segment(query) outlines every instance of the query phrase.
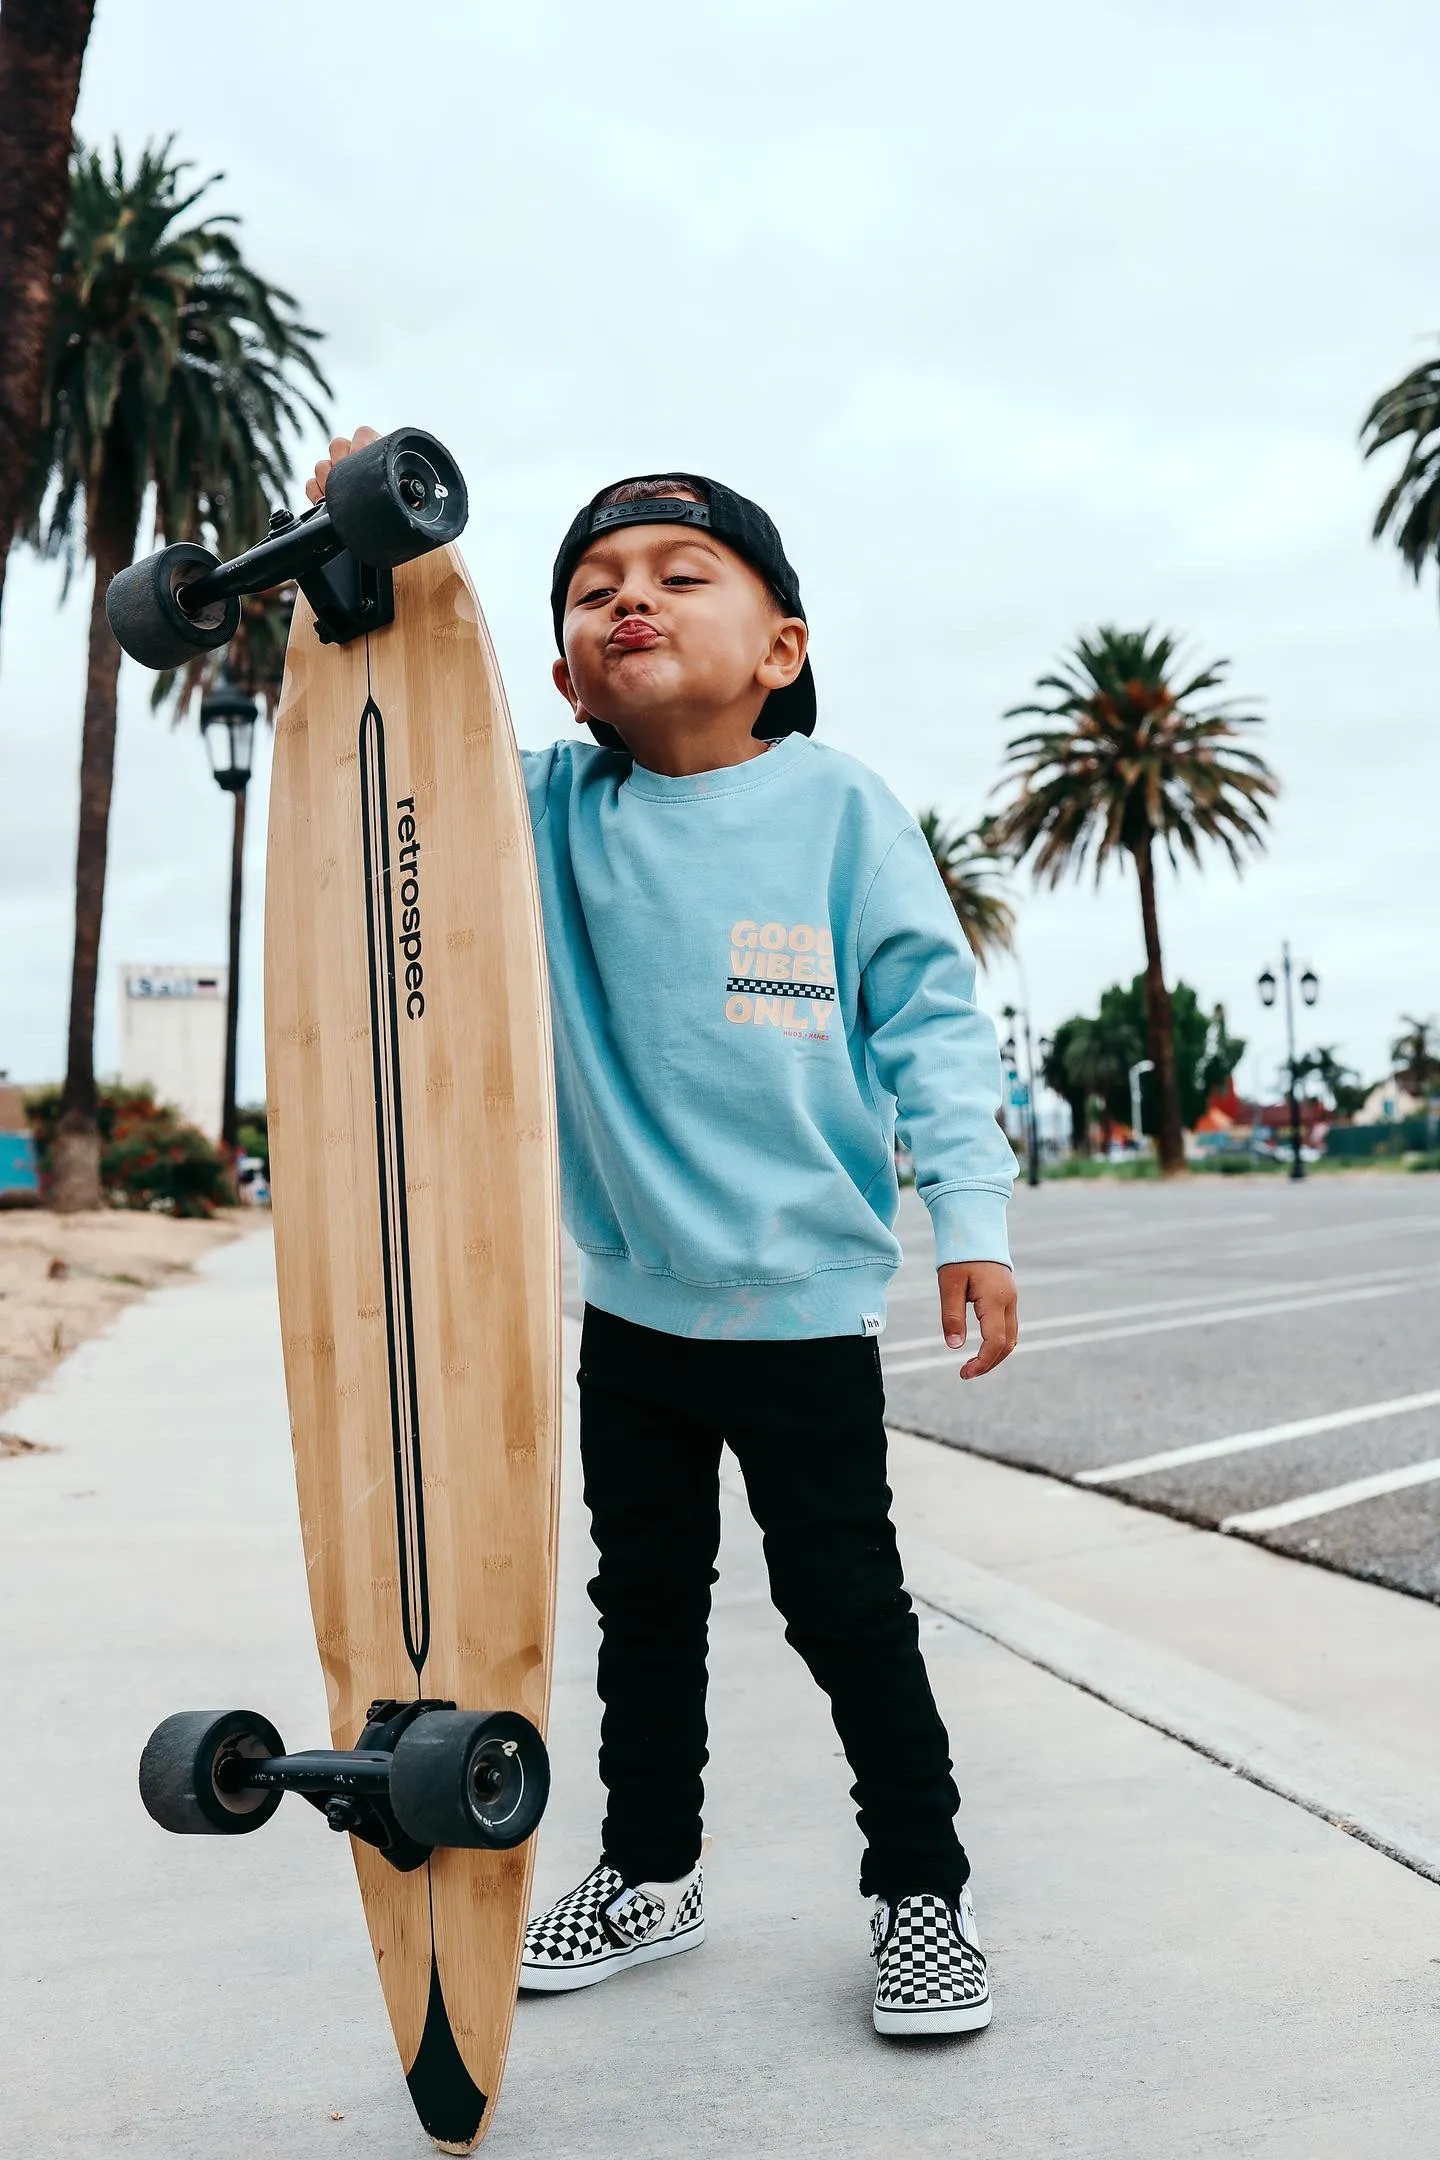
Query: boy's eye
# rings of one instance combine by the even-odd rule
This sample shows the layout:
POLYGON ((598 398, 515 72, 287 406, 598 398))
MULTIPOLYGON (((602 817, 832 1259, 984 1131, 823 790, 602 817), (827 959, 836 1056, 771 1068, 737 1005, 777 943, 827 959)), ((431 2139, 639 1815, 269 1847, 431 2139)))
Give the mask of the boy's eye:
POLYGON ((682 586, 697 585, 706 581, 692 574, 676 573, 663 579, 662 583, 671 586, 682 586))
POLYGON ((577 604, 584 606, 612 598, 615 588, 597 587, 581 593, 578 597, 577 604))

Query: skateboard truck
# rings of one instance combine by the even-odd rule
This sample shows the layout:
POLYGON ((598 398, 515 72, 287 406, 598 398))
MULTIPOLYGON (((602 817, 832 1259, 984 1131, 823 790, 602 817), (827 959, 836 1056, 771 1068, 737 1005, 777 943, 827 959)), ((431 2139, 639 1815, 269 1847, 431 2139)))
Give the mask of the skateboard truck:
POLYGON ((468 519, 468 496, 460 470, 444 446, 423 431, 399 428, 333 466, 323 501, 297 517, 283 508, 273 512, 267 536, 228 563, 193 542, 174 543, 119 572, 106 591, 106 613, 113 633, 127 655, 156 670, 174 669, 229 642, 239 627, 241 599, 295 579, 315 614, 317 635, 323 643, 342 643, 394 621, 393 569, 457 538, 468 519))
POLYGON ((270 1720, 250 1711, 178 1713, 157 1726, 142 1755, 139 1773, 141 1800, 156 1823, 178 1834, 242 1834, 259 1828, 273 1816, 285 1792, 294 1792, 322 1812, 331 1828, 370 1843, 401 1873, 422 1866, 436 1846, 508 1850, 534 1833, 549 1794, 549 1766, 543 1738, 531 1722, 516 1712, 469 1713, 442 1699, 372 1702, 356 1748, 288 1753, 270 1720))
POLYGON ((180 608, 192 621, 199 621, 212 607, 295 579, 315 613, 317 635, 323 643, 344 643, 367 631, 383 627, 394 620, 393 574, 389 565, 368 563, 346 548, 338 536, 325 503, 298 517, 284 508, 273 512, 267 537, 229 563, 220 563, 193 581, 179 583, 175 596, 180 608))
POLYGON ((322 1813, 333 1832, 347 1832, 376 1847, 398 1871, 407 1872, 423 1864, 432 1848, 407 1835, 398 1822, 389 1796, 393 1751, 401 1733, 424 1711, 455 1709, 452 1700, 424 1699, 410 1702, 380 1701, 369 1706, 366 1725, 354 1750, 311 1750, 254 1761, 228 1750, 217 1759, 213 1775, 217 1789, 231 1793, 253 1790, 297 1793, 322 1813))

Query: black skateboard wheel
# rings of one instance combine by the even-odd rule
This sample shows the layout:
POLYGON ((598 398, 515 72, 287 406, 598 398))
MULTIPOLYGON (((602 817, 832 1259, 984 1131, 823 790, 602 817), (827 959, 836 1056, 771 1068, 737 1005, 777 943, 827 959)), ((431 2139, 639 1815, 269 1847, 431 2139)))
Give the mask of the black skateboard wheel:
POLYGON ((537 1828, 549 1794, 549 1759, 540 1733, 526 1718, 511 1712, 428 1711, 420 1716, 402 1733, 393 1755, 390 1784, 391 1804, 400 1827, 417 1842, 430 1846, 505 1849, 521 1844, 537 1828))
POLYGON ((274 1726, 258 1713, 240 1710, 227 1712, 190 1712, 171 1715, 155 1729, 145 1747, 139 1767, 139 1792, 149 1814, 161 1827, 178 1834, 243 1834, 260 1828, 272 1817, 282 1798, 280 1789, 245 1788, 241 1782, 245 1762, 283 1754, 283 1743, 274 1726))
POLYGON ((433 436, 415 429, 398 429, 336 463, 327 480, 325 498, 335 534, 349 552, 371 566, 394 568, 459 537, 468 519, 468 497, 463 478, 451 454, 433 436))
POLYGON ((179 593, 218 565, 218 558, 202 546, 186 542, 171 545, 119 572, 108 587, 105 603, 108 622, 117 642, 130 657, 155 671, 179 668, 199 654, 224 646, 235 634, 240 622, 240 599, 217 600, 190 616, 181 605, 179 593))

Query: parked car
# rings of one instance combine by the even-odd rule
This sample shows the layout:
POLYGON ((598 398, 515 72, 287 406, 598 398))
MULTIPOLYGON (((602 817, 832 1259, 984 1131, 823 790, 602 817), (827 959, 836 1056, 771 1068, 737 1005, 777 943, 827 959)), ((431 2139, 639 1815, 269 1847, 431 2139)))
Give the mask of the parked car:
POLYGON ((242 1154, 236 1158, 236 1182, 239 1199, 245 1204, 268 1206, 270 1202, 270 1193, 263 1159, 257 1156, 242 1154))

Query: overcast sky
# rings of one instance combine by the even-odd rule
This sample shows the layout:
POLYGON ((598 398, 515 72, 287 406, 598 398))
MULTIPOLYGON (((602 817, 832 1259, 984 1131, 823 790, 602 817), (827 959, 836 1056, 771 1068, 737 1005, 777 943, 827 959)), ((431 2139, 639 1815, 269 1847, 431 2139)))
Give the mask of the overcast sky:
MULTIPOLYGON (((824 738, 873 763, 907 803, 977 816, 999 772, 1011 706, 1084 626, 1161 624, 1232 664, 1232 689, 1264 706, 1263 747, 1284 783, 1268 852, 1238 880, 1220 860, 1162 885, 1166 962, 1251 1041, 1241 1080, 1271 1080, 1284 1040, 1252 987, 1286 936, 1323 983, 1305 1034, 1376 1074, 1401 1013, 1440 1009, 1435 900, 1440 620, 1433 574, 1419 591, 1368 531, 1383 476, 1359 462, 1355 432, 1371 397, 1440 342, 1440 136, 1427 120, 1440 70, 1440 13, 1420 0, 1034 0, 1026 8, 728 0, 724 8, 445 3, 99 0, 77 121, 86 140, 176 135, 242 224, 247 254, 324 329, 337 421, 426 425, 456 451, 472 491, 465 549, 492 624, 521 742, 539 745, 568 724, 549 677, 548 575, 556 543, 578 503, 619 474, 683 465, 756 495, 778 520, 807 597, 824 738)), ((64 1057, 86 592, 60 608, 57 571, 15 559, 0 646, 0 1066, 29 1081, 59 1075, 64 1057)), ((148 711, 148 678, 124 668, 97 1057, 113 1067, 118 965, 224 957, 229 814, 197 743, 148 711)), ((1038 1032, 1143 963, 1133 879, 1040 894, 1019 879, 1021 949, 1038 1032)), ((251 799, 241 1093, 262 1091, 260 949, 265 753, 251 799)), ((1010 967, 985 979, 992 1007, 1017 994, 1010 967)))

